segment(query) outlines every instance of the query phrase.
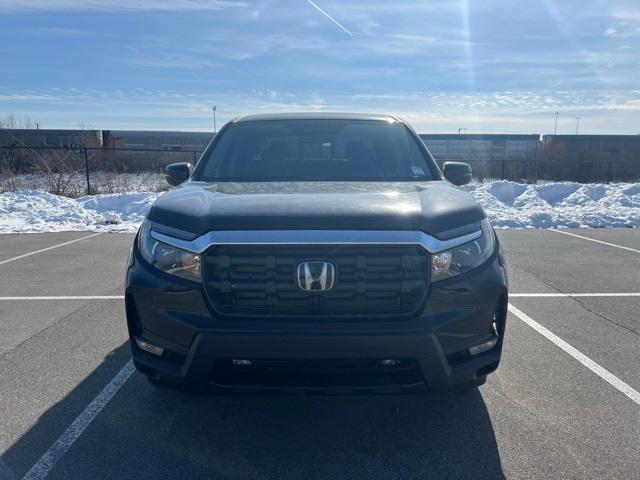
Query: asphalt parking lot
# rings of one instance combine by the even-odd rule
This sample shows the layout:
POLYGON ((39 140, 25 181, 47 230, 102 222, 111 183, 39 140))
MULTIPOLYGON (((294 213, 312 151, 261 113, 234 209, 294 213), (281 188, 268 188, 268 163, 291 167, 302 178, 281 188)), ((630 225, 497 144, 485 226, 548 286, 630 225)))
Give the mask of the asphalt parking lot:
POLYGON ((501 366, 478 391, 467 395, 298 397, 274 396, 205 397, 156 389, 131 368, 121 296, 125 264, 133 234, 60 233, 0 236, 0 479, 38 478, 65 479, 106 478, 611 478, 640 479, 640 230, 512 230, 499 232, 510 266, 510 311, 501 366))

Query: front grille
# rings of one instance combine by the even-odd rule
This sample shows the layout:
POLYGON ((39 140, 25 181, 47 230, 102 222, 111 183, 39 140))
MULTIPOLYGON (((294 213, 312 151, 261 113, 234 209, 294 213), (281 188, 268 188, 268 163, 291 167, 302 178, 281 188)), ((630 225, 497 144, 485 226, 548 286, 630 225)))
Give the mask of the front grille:
POLYGON ((214 309, 220 314, 246 316, 371 316, 408 315, 416 311, 427 291, 429 270, 428 255, 420 246, 414 245, 225 245, 213 247, 204 254, 202 265, 205 290, 214 309), (297 284, 295 271, 298 264, 305 261, 329 261, 335 265, 335 285, 328 291, 303 291, 297 284))

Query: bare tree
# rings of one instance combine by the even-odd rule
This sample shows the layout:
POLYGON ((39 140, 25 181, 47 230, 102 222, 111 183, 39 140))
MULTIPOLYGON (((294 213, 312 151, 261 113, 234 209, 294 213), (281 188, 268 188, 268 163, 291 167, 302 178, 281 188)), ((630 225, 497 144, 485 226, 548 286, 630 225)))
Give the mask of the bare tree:
POLYGON ((15 114, 11 113, 6 113, 0 117, 0 128, 7 129, 17 129, 19 128, 30 129, 39 124, 29 117, 25 116, 20 119, 15 114))
POLYGON ((81 190, 78 186, 82 177, 74 166, 77 161, 74 157, 75 152, 50 150, 38 156, 34 164, 35 170, 42 175, 46 184, 46 189, 49 193, 74 197, 80 195, 84 192, 84 188, 81 190))

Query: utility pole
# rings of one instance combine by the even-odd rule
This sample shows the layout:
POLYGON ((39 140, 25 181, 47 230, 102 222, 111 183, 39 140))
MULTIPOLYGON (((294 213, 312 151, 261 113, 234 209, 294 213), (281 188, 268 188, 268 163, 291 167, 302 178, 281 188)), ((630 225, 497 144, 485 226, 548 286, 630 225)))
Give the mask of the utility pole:
POLYGON ((213 116, 214 122, 214 134, 217 133, 216 124, 216 115, 217 105, 212 105, 213 116))
POLYGON ((555 112, 555 118, 554 135, 558 134, 557 133, 557 129, 558 117, 558 112, 555 112))
POLYGON ((576 135, 580 134, 579 133, 579 125, 580 117, 576 117, 576 135))

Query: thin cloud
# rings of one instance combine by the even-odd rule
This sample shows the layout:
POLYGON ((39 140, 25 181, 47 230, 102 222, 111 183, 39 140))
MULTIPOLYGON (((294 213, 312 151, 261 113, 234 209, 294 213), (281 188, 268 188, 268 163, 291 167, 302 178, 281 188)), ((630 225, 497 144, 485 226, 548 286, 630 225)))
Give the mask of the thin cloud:
POLYGON ((3 0, 0 13, 70 12, 75 11, 120 12, 127 11, 185 11, 218 10, 233 8, 243 8, 248 6, 247 2, 226 0, 186 0, 179 2, 168 0, 130 0, 125 2, 114 0, 87 0, 83 1, 73 0, 3 0))
POLYGON ((94 31, 62 27, 53 26, 49 27, 41 27, 33 29, 32 32, 36 34, 49 36, 64 37, 79 37, 94 36, 98 36, 103 35, 99 33, 94 31))
POLYGON ((332 17, 316 4, 311 0, 307 0, 308 3, 327 18, 350 36, 354 36, 354 34, 332 17))
POLYGON ((408 120, 422 132, 455 132, 461 124, 474 131, 531 132, 547 132, 555 111, 561 111, 561 117, 588 119, 591 133, 637 133, 640 108, 640 90, 602 91, 558 91, 543 93, 536 91, 498 91, 482 93, 438 93, 422 92, 346 95, 326 95, 321 92, 311 92, 294 95, 274 90, 262 90, 244 94, 234 93, 223 94, 202 92, 184 95, 168 90, 151 89, 140 87, 124 90, 81 90, 77 88, 33 90, 5 90, 0 87, 0 104, 4 103, 9 111, 14 111, 13 105, 20 108, 20 114, 34 118, 48 127, 63 126, 65 122, 74 125, 83 120, 101 128, 176 129, 209 129, 210 111, 206 106, 216 103, 225 107, 220 116, 222 121, 241 113, 284 111, 370 111, 396 114, 408 120))

